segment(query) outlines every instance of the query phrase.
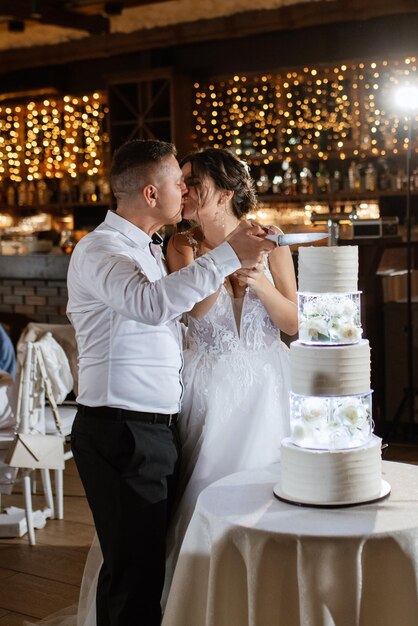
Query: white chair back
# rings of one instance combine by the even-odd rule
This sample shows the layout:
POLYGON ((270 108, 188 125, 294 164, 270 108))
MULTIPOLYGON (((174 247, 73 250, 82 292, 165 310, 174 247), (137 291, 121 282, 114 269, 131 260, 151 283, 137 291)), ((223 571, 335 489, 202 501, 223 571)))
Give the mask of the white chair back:
POLYGON ((61 346, 68 360, 70 366, 71 374, 73 378, 73 387, 75 395, 77 395, 78 385, 78 354, 74 328, 69 324, 47 324, 31 322, 24 329, 19 339, 17 346, 17 355, 18 365, 23 363, 25 351, 25 344, 28 340, 32 342, 39 341, 47 332, 51 333, 56 342, 61 346))
POLYGON ((16 415, 17 423, 17 431, 24 434, 33 433, 45 433, 46 429, 45 418, 45 396, 47 396, 53 413, 58 432, 62 433, 57 403, 61 404, 73 387, 73 381, 68 360, 62 348, 48 332, 36 342, 25 341, 25 356, 21 371, 16 415))
MULTIPOLYGON (((74 403, 67 407, 61 404, 76 385, 77 373, 77 352, 74 329, 69 325, 31 323, 24 329, 17 346, 18 382, 15 386, 15 431, 21 435, 42 434, 68 436, 77 410, 74 403), (48 397, 49 406, 45 404, 48 397)), ((48 469, 41 469, 41 473, 48 507, 48 515, 62 520, 64 514, 63 503, 63 469, 55 469, 56 507, 54 504, 48 469)), ((30 468, 23 470, 24 478, 25 509, 30 545, 35 543, 31 496, 30 468)), ((72 452, 63 450, 64 461, 72 457, 72 452)))
POLYGON ((15 420, 14 413, 11 406, 9 395, 9 391, 13 385, 13 379, 10 374, 4 371, 0 371, 0 494, 11 494, 17 474, 17 468, 12 468, 6 463, 6 459, 10 445, 13 440, 15 424, 15 420))
POLYGON ((13 432, 15 421, 10 399, 10 391, 14 383, 12 376, 7 372, 0 370, 0 433, 5 434, 13 432))

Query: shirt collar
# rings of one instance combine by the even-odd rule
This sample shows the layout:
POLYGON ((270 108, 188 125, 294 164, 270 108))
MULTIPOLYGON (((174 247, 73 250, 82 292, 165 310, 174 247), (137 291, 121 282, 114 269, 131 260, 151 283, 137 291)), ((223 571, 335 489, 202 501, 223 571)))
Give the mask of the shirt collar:
POLYGON ((152 239, 143 231, 138 227, 115 212, 110 210, 109 210, 105 217, 105 223, 112 228, 125 236, 138 246, 144 249, 152 243, 152 239))

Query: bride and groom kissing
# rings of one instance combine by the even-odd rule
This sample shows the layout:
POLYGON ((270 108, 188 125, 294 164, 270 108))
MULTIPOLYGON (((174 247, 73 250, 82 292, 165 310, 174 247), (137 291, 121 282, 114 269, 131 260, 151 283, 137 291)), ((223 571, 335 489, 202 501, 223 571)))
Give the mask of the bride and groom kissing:
POLYGON ((256 194, 247 166, 227 150, 211 148, 189 154, 179 165, 174 145, 156 140, 134 140, 123 145, 114 154, 109 177, 118 208, 108 212, 103 223, 79 242, 73 252, 68 273, 68 316, 75 329, 79 353, 79 407, 72 431, 72 450, 93 516, 103 558, 97 580, 95 609, 77 621, 84 626, 158 626, 161 622, 161 596, 165 581, 167 592, 175 563, 197 496, 205 486, 227 474, 278 460, 279 443, 287 428, 288 359, 279 331, 294 334, 297 325, 296 284, 290 251, 264 238, 268 230, 243 217, 256 208, 256 194), (193 220, 196 226, 170 237, 164 260, 157 231, 166 225, 174 226, 183 219, 193 220))

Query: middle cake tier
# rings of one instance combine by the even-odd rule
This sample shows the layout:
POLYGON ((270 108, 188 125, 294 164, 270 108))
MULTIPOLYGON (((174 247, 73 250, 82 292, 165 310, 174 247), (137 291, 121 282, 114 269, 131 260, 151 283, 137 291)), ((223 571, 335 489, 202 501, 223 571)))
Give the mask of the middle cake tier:
POLYGON ((291 391, 297 394, 309 396, 346 396, 363 394, 370 391, 370 348, 368 340, 361 340, 359 343, 341 346, 320 346, 306 345, 297 340, 290 344, 291 391))

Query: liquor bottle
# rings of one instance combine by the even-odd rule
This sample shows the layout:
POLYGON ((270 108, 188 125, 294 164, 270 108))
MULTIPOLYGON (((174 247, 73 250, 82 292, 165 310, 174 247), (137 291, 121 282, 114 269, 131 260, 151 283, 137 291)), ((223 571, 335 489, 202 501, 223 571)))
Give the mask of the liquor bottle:
POLYGON ((283 178, 280 174, 277 174, 273 177, 272 182, 272 192, 273 194, 277 194, 281 193, 282 190, 283 178))
POLYGON ((349 167, 348 173, 349 187, 349 191, 356 191, 356 192, 360 191, 360 173, 359 168, 355 161, 352 161, 349 167))
POLYGON ((42 179, 37 182, 37 193, 39 205, 43 206, 47 204, 48 204, 49 198, 48 186, 45 180, 42 179))
POLYGON ((288 161, 283 161, 282 168, 284 169, 283 182, 283 193, 286 195, 294 195, 294 174, 291 166, 288 161))
POLYGON ((342 182, 341 173, 339 170, 335 170, 333 176, 331 180, 331 189, 332 193, 336 193, 342 190, 342 182))
POLYGON ((404 169, 400 168, 399 168, 396 175, 395 182, 395 186, 396 190, 401 190, 405 188, 406 188, 406 175, 404 169))
POLYGON ((71 254, 75 246, 75 241, 73 235, 73 231, 70 229, 64 229, 61 234, 60 245, 62 251, 66 254, 71 254))
POLYGON ((301 170, 299 175, 300 183, 300 190, 301 194, 307 194, 312 195, 314 191, 313 176, 311 170, 309 169, 307 161, 303 161, 303 166, 301 170))
POLYGON ((17 193, 17 197, 18 205, 21 206, 25 206, 27 203, 27 186, 25 182, 26 181, 21 181, 18 186, 17 193))
POLYGON ((319 169, 316 173, 317 189, 319 193, 329 193, 330 189, 330 178, 329 173, 326 168, 325 163, 320 163, 319 169))
POLYGON ((411 185, 412 189, 417 190, 418 190, 418 167, 413 170, 412 177, 411 185))
POLYGON ((34 206, 32 205, 36 204, 37 196, 36 189, 35 185, 33 181, 30 181, 27 188, 27 204, 30 206, 34 206))
POLYGON ((111 196, 110 185, 108 181, 105 177, 100 177, 97 182, 98 200, 101 202, 107 202, 109 201, 111 196))
POLYGON ((266 172, 264 168, 262 168, 261 167, 259 176, 256 182, 256 186, 259 193, 267 193, 270 188, 270 181, 266 172))
POLYGON ((68 177, 64 177, 60 179, 59 184, 59 189, 58 194, 60 203, 67 203, 71 202, 71 195, 72 189, 71 184, 68 177))
POLYGON ((89 176, 86 181, 82 184, 81 189, 81 194, 84 202, 95 202, 97 199, 96 188, 96 184, 94 180, 89 176))
POLYGON ((15 206, 16 204, 16 190, 12 182, 10 182, 6 192, 6 200, 7 206, 15 206))
POLYGON ((372 192, 376 191, 377 185, 377 173, 375 168, 373 164, 369 163, 365 171, 365 187, 366 191, 368 191, 372 192))
POLYGON ((379 177, 379 186, 380 190, 385 191, 391 190, 393 187, 393 178, 390 172, 388 164, 384 161, 382 165, 382 170, 379 177))
POLYGON ((288 172, 289 170, 290 180, 290 194, 293 195, 297 195, 298 193, 298 178, 296 173, 292 166, 290 166, 288 172))

